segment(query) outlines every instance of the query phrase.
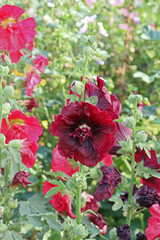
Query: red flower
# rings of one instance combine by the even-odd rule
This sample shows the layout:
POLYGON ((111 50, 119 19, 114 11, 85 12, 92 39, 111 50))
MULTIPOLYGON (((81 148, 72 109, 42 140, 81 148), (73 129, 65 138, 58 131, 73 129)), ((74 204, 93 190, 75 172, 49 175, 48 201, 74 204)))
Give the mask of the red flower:
POLYGON ((88 210, 89 209, 90 209, 95 212, 97 212, 99 208, 99 206, 97 202, 96 200, 95 202, 94 196, 91 195, 84 191, 83 190, 81 197, 82 195, 82 197, 85 201, 86 203, 84 207, 82 209, 81 207, 81 212, 84 212, 88 210))
POLYGON ((150 209, 150 214, 153 216, 149 218, 148 223, 148 228, 146 228, 146 235, 148 240, 154 240, 158 238, 159 236, 160 238, 160 206, 157 204, 153 205, 150 209))
POLYGON ((98 187, 95 192, 94 195, 95 200, 98 201, 103 201, 107 198, 110 198, 112 195, 115 188, 121 181, 121 175, 114 166, 113 168, 112 168, 105 165, 100 168, 103 174, 101 181, 99 183, 98 187))
POLYGON ((107 231, 107 227, 106 223, 102 217, 102 215, 98 213, 95 214, 97 215, 95 215, 91 213, 91 214, 88 215, 90 221, 96 225, 98 226, 96 227, 98 227, 100 232, 103 234, 105 234, 107 231))
POLYGON ((73 169, 71 162, 68 161, 65 157, 61 156, 58 150, 58 146, 56 146, 53 150, 52 159, 52 163, 51 161, 52 168, 54 172, 61 171, 65 173, 71 177, 72 175, 73 174, 79 170, 79 169, 78 165, 77 167, 73 169))
POLYGON ((20 184, 24 187, 25 187, 29 184, 32 184, 30 183, 32 182, 28 181, 29 173, 24 171, 25 170, 18 172, 16 173, 10 186, 12 187, 16 187, 20 184))
POLYGON ((33 71, 27 73, 26 76, 26 87, 25 94, 28 96, 32 96, 33 94, 34 87, 41 83, 41 79, 42 81, 40 74, 38 73, 34 70, 31 70, 33 71))
POLYGON ((43 55, 39 54, 38 54, 34 60, 33 63, 35 68, 41 72, 42 73, 44 73, 45 67, 44 68, 45 64, 47 66, 49 63, 49 61, 47 57, 43 55))
POLYGON ((109 154, 107 154, 105 158, 104 158, 102 162, 106 165, 110 167, 113 163, 113 156, 109 154))
POLYGON ((6 137, 6 143, 14 139, 27 139, 31 141, 37 141, 39 140, 39 136, 42 134, 43 128, 41 127, 39 122, 38 119, 32 116, 27 116, 19 110, 15 109, 15 111, 14 109, 8 117, 9 123, 8 125, 4 117, 2 120, 1 131, 6 137))
POLYGON ((26 166, 30 168, 33 167, 33 166, 36 162, 37 157, 36 156, 36 151, 37 151, 39 146, 36 142, 32 141, 25 140, 23 141, 22 142, 22 148, 19 149, 20 153, 21 153, 22 161, 26 166))
POLYGON ((37 109, 39 106, 40 105, 36 102, 35 98, 31 98, 31 99, 24 100, 24 103, 27 108, 27 111, 32 112, 32 108, 36 107, 37 109))
MULTIPOLYGON (((145 151, 145 150, 140 151, 142 150, 137 149, 137 152, 135 154, 135 161, 138 163, 142 161, 144 161, 144 167, 147 167, 153 169, 158 169, 160 168, 160 164, 158 164, 158 160, 156 155, 156 151, 154 150, 150 150, 151 158, 149 158, 145 151)), ((157 193, 160 193, 160 179, 155 177, 152 177, 147 179, 143 178, 142 179, 141 178, 143 185, 147 185, 152 187, 156 189, 157 193)))
POLYGON ((95 166, 98 162, 102 161, 105 156, 109 152, 115 141, 114 135, 116 130, 116 126, 107 112, 101 111, 95 106, 91 104, 83 102, 75 102, 63 107, 61 114, 55 116, 55 121, 51 124, 50 129, 51 134, 59 137, 58 148, 61 155, 67 158, 73 158, 78 161, 84 165, 89 166, 95 166))
MULTIPOLYGON (((59 212, 59 213, 64 215, 65 216, 69 215, 70 217, 75 218, 77 217, 73 214, 71 207, 71 199, 68 195, 67 192, 62 198, 61 193, 62 192, 58 192, 58 193, 51 197, 54 199, 50 200, 51 205, 59 212)), ((46 181, 43 185, 43 194, 45 194, 52 188, 58 186, 56 185, 49 183, 49 181, 46 181)))
POLYGON ((19 51, 26 47, 26 44, 29 44, 31 49, 33 44, 34 36, 36 35, 35 26, 36 28, 36 23, 34 19, 33 18, 29 18, 20 21, 19 18, 24 12, 20 7, 16 6, 8 5, 4 5, 4 6, 0 8, 0 49, 6 50, 10 53, 11 61, 17 63, 22 55, 23 54, 19 51))
POLYGON ((121 105, 118 99, 115 95, 110 95, 107 89, 104 85, 104 80, 97 76, 96 83, 95 83, 88 79, 88 81, 85 86, 85 95, 89 96, 89 97, 93 96, 97 96, 98 97, 98 101, 96 106, 101 110, 103 111, 103 110, 107 111, 109 115, 110 115, 112 119, 116 119, 119 118, 119 114, 121 110, 121 105))

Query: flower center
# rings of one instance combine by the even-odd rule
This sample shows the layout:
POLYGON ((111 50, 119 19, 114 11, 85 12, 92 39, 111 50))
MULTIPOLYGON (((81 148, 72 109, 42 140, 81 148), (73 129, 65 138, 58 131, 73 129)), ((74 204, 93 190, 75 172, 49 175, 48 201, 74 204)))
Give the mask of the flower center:
POLYGON ((3 21, 2 21, 1 25, 5 28, 6 28, 13 23, 14 23, 18 22, 16 20, 12 18, 9 18, 7 19, 3 21))
POLYGON ((15 119, 11 120, 9 125, 11 126, 11 124, 16 126, 19 125, 24 125, 24 121, 21 119, 15 119))
POLYGON ((78 139, 81 146, 85 140, 86 141, 89 137, 93 136, 92 135, 91 128, 84 124, 85 125, 82 125, 76 128, 73 133, 70 134, 71 137, 72 135, 74 139, 78 139))

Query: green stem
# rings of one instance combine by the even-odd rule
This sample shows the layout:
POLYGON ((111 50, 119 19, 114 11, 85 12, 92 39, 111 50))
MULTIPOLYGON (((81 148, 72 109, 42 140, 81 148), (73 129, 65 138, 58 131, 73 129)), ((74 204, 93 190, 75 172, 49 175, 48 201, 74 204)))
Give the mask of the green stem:
MULTIPOLYGON (((81 193, 82 189, 80 185, 77 190, 77 194, 76 205, 76 210, 77 220, 77 224, 80 224, 81 222, 81 193)), ((83 166, 80 162, 79 164, 79 172, 82 173, 83 173, 83 166)))
MULTIPOLYGON (((88 62, 88 58, 86 56, 85 61, 83 73, 83 79, 82 80, 85 85, 85 78, 87 66, 88 62)), ((84 91, 82 92, 81 101, 82 101, 86 100, 84 98, 84 91)))
POLYGON ((106 240, 110 240, 109 239, 105 237, 101 234, 100 233, 100 237, 106 240))
POLYGON ((136 127, 136 115, 137 109, 137 105, 135 102, 134 107, 134 117, 135 123, 133 129, 133 135, 132 139, 133 141, 132 156, 131 165, 132 169, 131 174, 131 181, 129 189, 128 204, 129 204, 127 216, 127 220, 126 221, 129 226, 130 226, 131 222, 132 214, 132 206, 129 205, 131 205, 132 197, 133 188, 135 179, 135 173, 134 175, 135 166, 134 168, 135 162, 135 153, 136 145, 135 141, 136 127))

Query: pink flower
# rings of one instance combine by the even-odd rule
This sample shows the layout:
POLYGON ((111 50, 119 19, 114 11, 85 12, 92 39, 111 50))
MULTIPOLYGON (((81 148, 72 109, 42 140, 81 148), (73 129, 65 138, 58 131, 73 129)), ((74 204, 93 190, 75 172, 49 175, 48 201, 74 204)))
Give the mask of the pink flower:
POLYGON ((38 70, 42 73, 44 73, 45 69, 45 65, 46 67, 49 63, 49 59, 45 56, 40 54, 39 53, 33 61, 33 65, 35 69, 36 68, 38 70))
POLYGON ((4 5, 4 6, 0 8, 0 49, 7 50, 8 50, 11 60, 16 63, 18 62, 23 54, 20 52, 26 47, 26 43, 30 45, 26 48, 29 48, 31 51, 33 46, 33 41, 36 34, 35 27, 36 27, 36 23, 34 19, 32 18, 28 18, 23 20, 19 20, 19 17, 25 12, 20 7, 16 6, 8 5, 4 5))
POLYGON ((124 4, 125 0, 108 0, 108 3, 113 6, 116 7, 116 6, 120 6, 124 4))
POLYGON ((106 37, 108 37, 108 32, 104 29, 103 24, 102 22, 98 22, 97 25, 98 23, 99 29, 100 34, 106 37))
MULTIPOLYGON (((51 205, 61 214, 65 216, 69 215, 70 217, 75 218, 77 217, 73 214, 71 207, 71 199, 67 193, 62 197, 61 192, 59 192, 51 197, 54 199, 50 200, 51 205)), ((56 187, 58 186, 50 183, 48 182, 50 181, 45 181, 47 182, 43 183, 43 193, 44 195, 50 190, 54 187, 56 187)))
POLYGON ((80 28, 79 33, 85 33, 88 29, 88 25, 89 23, 93 23, 95 20, 97 16, 95 15, 91 16, 90 17, 88 16, 87 16, 83 19, 81 21, 82 24, 85 24, 80 28))
POLYGON ((123 30, 131 31, 135 28, 129 26, 128 24, 119 24, 119 28, 123 30))
POLYGON ((93 4, 97 1, 95 0, 85 0, 86 4, 92 8, 94 7, 93 4))
POLYGON ((32 72, 28 72, 26 75, 26 77, 27 83, 25 93, 27 96, 32 96, 34 89, 34 87, 41 83, 41 79, 42 81, 40 74, 35 71, 30 71, 32 72))
POLYGON ((160 238, 160 206, 158 204, 154 204, 150 209, 150 214, 153 216, 149 218, 148 223, 148 228, 146 228, 146 235, 148 240, 154 240, 158 238, 159 236, 160 238))
POLYGON ((58 146, 56 146, 53 150, 52 159, 52 163, 51 161, 52 168, 54 172, 61 171, 65 173, 71 177, 73 174, 79 170, 79 168, 77 165, 74 169, 72 166, 71 162, 68 161, 66 157, 61 156, 58 150, 58 146))
POLYGON ((88 210, 89 209, 90 209, 95 212, 97 212, 99 208, 99 206, 97 202, 94 198, 95 197, 91 195, 84 191, 83 190, 81 197, 82 195, 82 197, 85 201, 86 203, 84 207, 82 209, 81 207, 81 212, 84 212, 88 210))

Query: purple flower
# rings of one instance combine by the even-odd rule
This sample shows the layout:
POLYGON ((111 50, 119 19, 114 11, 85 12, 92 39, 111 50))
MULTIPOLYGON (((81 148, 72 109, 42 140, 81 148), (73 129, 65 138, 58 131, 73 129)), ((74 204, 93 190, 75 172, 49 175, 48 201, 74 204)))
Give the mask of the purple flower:
POLYGON ((103 201, 107 198, 110 198, 112 195, 115 188, 121 181, 121 175, 114 166, 113 168, 105 165, 101 167, 101 170, 103 174, 102 178, 98 186, 98 187, 95 192, 94 195, 96 201, 103 201))
POLYGON ((117 229, 117 235, 119 238, 119 240, 131 240, 131 232, 130 227, 126 224, 121 225, 123 226, 118 226, 117 229))
POLYGON ((140 232, 135 236, 137 236, 136 240, 147 240, 147 239, 146 235, 140 232))

